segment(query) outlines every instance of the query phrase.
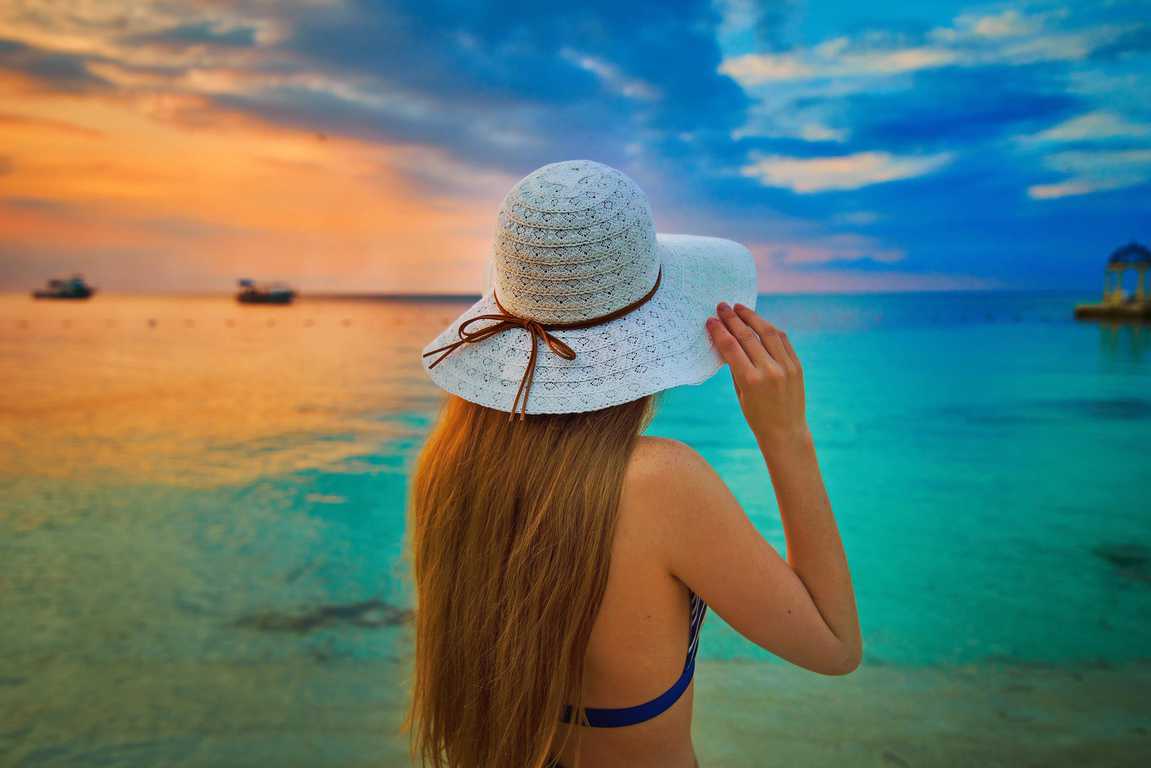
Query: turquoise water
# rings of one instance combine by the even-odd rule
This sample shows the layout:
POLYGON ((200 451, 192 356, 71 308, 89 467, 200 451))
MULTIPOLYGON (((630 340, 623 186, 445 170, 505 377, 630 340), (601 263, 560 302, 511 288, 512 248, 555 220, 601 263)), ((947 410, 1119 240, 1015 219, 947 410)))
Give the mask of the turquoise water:
MULTIPOLYGON (((1151 572, 1146 565, 1151 538, 1151 464, 1146 451, 1151 419, 1151 328, 1112 328, 1077 324, 1067 318, 1071 296, 973 294, 824 298, 762 298, 759 309, 791 329, 807 371, 809 414, 827 484, 855 575, 869 663, 951 664, 992 658, 1025 662, 1111 661, 1146 657, 1151 646, 1151 572)), ((671 393, 655 429, 693 444, 720 469, 761 530, 781 549, 785 543, 771 496, 726 381, 718 377, 701 388, 671 393)), ((716 621, 705 639, 712 657, 759 656, 742 639, 716 621)))
MULTIPOLYGON (((421 344, 465 306, 458 303, 302 301, 290 308, 243 307, 215 298, 100 297, 86 304, 54 304, 7 295, 0 304, 0 614, 0 745, 30 764, 154 764, 156 753, 225 764, 235 749, 274 760, 289 724, 295 738, 334 733, 381 696, 379 730, 397 723, 408 644, 402 631, 410 603, 402 555, 406 472, 439 400, 417 363, 421 344), (264 742, 243 742, 227 725, 243 705, 275 724, 264 742), (147 738, 127 735, 148 711, 147 738)), ((968 294, 761 297, 759 310, 790 332, 807 371, 809 418, 855 576, 869 665, 945 667, 978 662, 1076 664, 1147 659, 1151 641, 1151 329, 1075 323, 1069 316, 1076 294, 968 294)), ((782 550, 784 540, 766 474, 724 372, 703 385, 667 392, 650 431, 690 442, 717 467, 763 533, 782 550)), ((708 659, 770 659, 712 615, 705 625, 701 654, 708 659)), ((394 749, 394 743, 344 740, 316 751, 394 749)))

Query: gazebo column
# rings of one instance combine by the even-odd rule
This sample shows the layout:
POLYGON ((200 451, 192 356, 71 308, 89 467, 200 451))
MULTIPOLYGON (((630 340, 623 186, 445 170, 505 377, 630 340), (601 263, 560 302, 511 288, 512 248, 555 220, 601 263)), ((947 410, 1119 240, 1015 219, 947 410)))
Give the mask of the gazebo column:
POLYGON ((1137 299, 1141 302, 1146 299, 1146 290, 1145 281, 1147 269, 1147 266, 1142 264, 1137 267, 1137 273, 1138 277, 1137 284, 1137 299))

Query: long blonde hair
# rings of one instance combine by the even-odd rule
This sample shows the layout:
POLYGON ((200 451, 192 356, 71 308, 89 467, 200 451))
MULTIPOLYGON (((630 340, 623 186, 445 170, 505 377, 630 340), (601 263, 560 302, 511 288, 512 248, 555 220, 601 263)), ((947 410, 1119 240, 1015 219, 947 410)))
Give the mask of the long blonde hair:
POLYGON ((414 680, 407 720, 413 757, 419 764, 455 768, 541 768, 551 756, 551 744, 563 726, 563 744, 579 729, 559 722, 568 704, 579 723, 585 651, 606 586, 621 489, 628 456, 652 414, 652 396, 589 413, 537 415, 509 422, 507 414, 450 396, 421 453, 411 485, 408 527, 416 598, 414 680))

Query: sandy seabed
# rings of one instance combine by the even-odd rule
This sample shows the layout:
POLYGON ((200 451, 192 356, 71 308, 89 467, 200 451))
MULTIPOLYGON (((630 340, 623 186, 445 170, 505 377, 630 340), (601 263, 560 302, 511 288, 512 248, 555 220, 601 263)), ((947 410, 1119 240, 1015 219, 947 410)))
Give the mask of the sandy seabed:
MULTIPOLYGON (((696 677, 694 738, 702 768, 759 768, 772 766, 918 768, 933 766, 1025 767, 1030 766, 1145 766, 1151 751, 1151 662, 1106 666, 1053 667, 986 664, 951 668, 866 666, 847 677, 824 677, 773 662, 701 662, 696 677)), ((232 665, 186 665, 154 662, 88 665, 54 664, 34 676, 7 669, 0 679, 0 766, 200 766, 355 767, 408 765, 405 738, 397 731, 404 711, 398 664, 329 661, 312 663, 232 665)))
POLYGON ((866 666, 846 677, 825 677, 781 664, 726 662, 703 662, 697 671, 694 740, 703 768, 759 768, 763 766, 878 766, 884 768, 963 766, 1018 768, 1029 766, 1147 766, 1151 757, 1151 663, 1099 666, 975 665, 949 668, 866 666))

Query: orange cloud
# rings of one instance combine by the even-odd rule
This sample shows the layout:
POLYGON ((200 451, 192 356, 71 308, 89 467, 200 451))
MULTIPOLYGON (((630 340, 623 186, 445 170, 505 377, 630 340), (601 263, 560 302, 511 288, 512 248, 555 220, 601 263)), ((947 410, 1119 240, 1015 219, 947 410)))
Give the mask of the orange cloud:
POLYGON ((0 85, 0 126, 4 133, 5 194, 0 246, 15 255, 43 252, 104 253, 79 264, 108 289, 147 287, 147 276, 117 274, 114 257, 106 254, 117 249, 153 254, 161 279, 153 287, 167 287, 168 278, 184 274, 193 289, 227 288, 238 273, 296 280, 304 289, 375 291, 477 291, 498 201, 514 179, 457 168, 441 153, 425 148, 384 145, 286 128, 222 110, 201 97, 161 93, 127 95, 45 93, 12 77, 0 85), (422 177, 467 180, 466 195, 412 183, 414 172, 422 177))

